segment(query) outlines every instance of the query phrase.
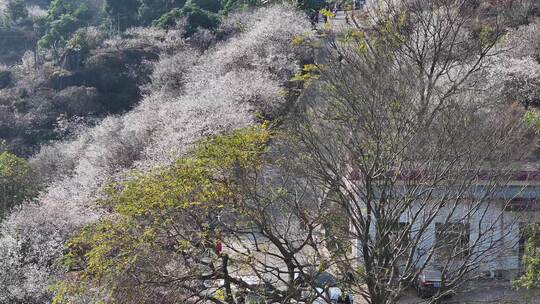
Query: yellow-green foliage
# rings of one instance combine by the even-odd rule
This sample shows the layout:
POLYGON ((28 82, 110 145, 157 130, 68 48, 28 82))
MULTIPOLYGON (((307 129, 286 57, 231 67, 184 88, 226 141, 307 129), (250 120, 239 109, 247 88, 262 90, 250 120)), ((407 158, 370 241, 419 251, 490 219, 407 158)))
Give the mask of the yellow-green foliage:
POLYGON ((24 159, 18 157, 8 152, 0 153, 0 221, 10 210, 10 209, 26 200, 35 196, 37 189, 33 180, 33 172, 28 162, 24 159))
POLYGON ((517 279, 513 283, 514 287, 518 289, 522 288, 529 289, 536 289, 540 288, 540 225, 536 224, 532 224, 527 226, 525 231, 527 236, 527 241, 523 258, 524 273, 517 279))
POLYGON ((479 41, 481 46, 484 47, 488 47, 494 43, 495 43, 496 39, 498 38, 496 33, 492 27, 488 25, 485 25, 481 27, 479 34, 479 41))
POLYGON ((406 39, 406 35, 404 33, 407 26, 408 19, 409 15, 405 12, 402 12, 393 18, 386 18, 379 27, 378 30, 381 35, 380 39, 380 43, 384 42, 387 47, 398 48, 405 43, 406 39))
POLYGON ((532 127, 537 131, 535 132, 540 132, 540 112, 532 110, 530 110, 525 113, 523 118, 524 122, 532 127))
POLYGON ((326 9, 322 9, 318 12, 320 12, 320 14, 326 17, 327 17, 326 21, 324 25, 324 27, 326 30, 330 30, 332 27, 331 18, 335 18, 336 15, 332 12, 326 9))
MULTIPOLYGON (((259 169, 263 165, 262 158, 272 134, 266 125, 238 130, 230 134, 211 137, 199 143, 189 155, 178 160, 174 165, 147 173, 137 173, 128 181, 110 186, 107 190, 108 196, 101 204, 113 211, 112 215, 84 229, 68 243, 69 252, 63 257, 63 264, 72 269, 83 269, 77 276, 77 280, 58 284, 53 287, 56 294, 55 303, 68 303, 69 294, 81 293, 94 284, 109 284, 109 289, 113 290, 118 279, 131 270, 139 261, 139 257, 147 257, 149 253, 159 252, 167 235, 175 228, 184 213, 209 214, 223 208, 233 208, 241 198, 234 176, 259 169)), ((194 249, 210 237, 211 231, 206 231, 204 225, 185 233, 192 233, 194 237, 183 240, 175 245, 178 251, 194 249), (191 239, 198 239, 198 244, 191 244, 191 239)))
POLYGON ((373 50, 380 55, 402 47, 407 40, 407 31, 409 19, 409 14, 405 12, 401 12, 394 16, 384 18, 375 26, 371 35, 366 35, 366 32, 355 29, 348 29, 344 37, 340 39, 341 42, 354 45, 358 55, 364 58, 368 55, 368 51, 373 50))
POLYGON ((329 18, 334 18, 336 15, 330 11, 326 9, 321 9, 320 12, 323 16, 325 16, 329 18))
POLYGON ((293 45, 298 46, 299 46, 305 43, 306 39, 304 36, 300 35, 298 36, 293 37, 292 42, 293 45))
POLYGON ((313 64, 305 64, 301 72, 296 73, 291 80, 293 81, 304 82, 306 85, 313 80, 319 79, 320 78, 320 74, 321 66, 320 66, 313 64))
POLYGON ((364 42, 365 38, 365 33, 362 31, 354 29, 349 29, 346 34, 344 40, 347 42, 353 42, 351 41, 358 42, 364 42))

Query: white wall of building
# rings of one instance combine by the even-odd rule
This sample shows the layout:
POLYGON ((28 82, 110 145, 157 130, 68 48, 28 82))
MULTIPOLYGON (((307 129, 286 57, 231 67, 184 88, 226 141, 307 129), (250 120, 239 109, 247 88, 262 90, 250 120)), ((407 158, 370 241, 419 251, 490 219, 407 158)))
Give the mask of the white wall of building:
MULTIPOLYGON (((447 217, 452 213, 450 222, 470 223, 470 244, 473 250, 470 255, 482 255, 478 258, 481 260, 479 271, 518 270, 520 265, 518 247, 518 243, 520 236, 520 223, 524 221, 522 214, 503 211, 504 203, 500 202, 486 202, 471 211, 467 204, 463 204, 454 209, 442 208, 428 228, 423 234, 421 241, 417 247, 419 258, 423 263, 424 254, 430 251, 435 241, 436 231, 435 227, 437 223, 444 223, 448 222, 447 217), (495 248, 489 248, 495 246, 495 248)), ((353 253, 358 259, 358 263, 362 262, 361 240, 355 240, 354 244, 353 253)), ((419 226, 424 225, 419 222, 412 226, 411 238, 419 226)), ((404 214, 401 218, 401 222, 409 222, 408 217, 404 214)), ((374 228, 372 233, 375 233, 374 228)))

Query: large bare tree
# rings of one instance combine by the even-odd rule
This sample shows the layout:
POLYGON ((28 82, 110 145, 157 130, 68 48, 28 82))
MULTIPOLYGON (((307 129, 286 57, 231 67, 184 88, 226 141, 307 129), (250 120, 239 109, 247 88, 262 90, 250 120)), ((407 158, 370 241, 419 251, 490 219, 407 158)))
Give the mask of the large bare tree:
POLYGON ((350 227, 348 238, 353 244, 354 254, 332 256, 341 263, 347 261, 360 279, 354 288, 369 303, 395 303, 403 290, 409 286, 424 269, 437 267, 442 273, 442 289, 430 302, 463 289, 471 279, 480 275, 486 264, 497 270, 497 263, 515 247, 517 239, 511 236, 518 229, 515 215, 507 212, 511 200, 521 195, 524 188, 511 186, 517 166, 527 150, 526 127, 521 124, 520 114, 490 95, 484 78, 497 53, 494 47, 503 33, 503 20, 496 15, 482 16, 476 5, 464 0, 431 1, 427 0, 403 1, 385 1, 367 14, 368 18, 357 23, 361 29, 352 29, 346 33, 328 33, 328 45, 315 65, 307 68, 303 79, 308 79, 310 89, 305 90, 299 113, 303 119, 295 129, 311 170, 310 178, 320 181, 320 191, 327 191, 327 203, 347 212, 343 219, 350 227))

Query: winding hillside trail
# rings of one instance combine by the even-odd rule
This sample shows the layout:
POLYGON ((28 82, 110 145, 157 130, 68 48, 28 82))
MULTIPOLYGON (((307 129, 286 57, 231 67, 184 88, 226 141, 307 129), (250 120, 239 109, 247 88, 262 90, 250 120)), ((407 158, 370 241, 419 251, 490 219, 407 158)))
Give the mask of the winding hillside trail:
MULTIPOLYGON (((342 32, 348 29, 352 29, 357 27, 351 18, 351 14, 353 14, 357 23, 361 26, 361 15, 366 11, 362 10, 339 10, 335 12, 335 17, 329 18, 329 22, 332 29, 336 32, 342 32)), ((320 15, 318 19, 317 28, 319 29, 323 29, 326 27, 324 22, 324 18, 320 15)))

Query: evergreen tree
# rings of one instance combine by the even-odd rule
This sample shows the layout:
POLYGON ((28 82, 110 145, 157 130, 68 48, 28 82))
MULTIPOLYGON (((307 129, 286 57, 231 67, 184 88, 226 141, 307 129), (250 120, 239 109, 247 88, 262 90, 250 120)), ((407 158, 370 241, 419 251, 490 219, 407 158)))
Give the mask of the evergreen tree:
POLYGON ((177 8, 182 8, 187 0, 141 0, 141 4, 138 11, 138 20, 141 25, 148 25, 170 10, 177 8))
POLYGON ((132 26, 137 25, 139 7, 141 6, 141 2, 138 0, 107 0, 105 4, 105 11, 107 15, 109 21, 109 25, 111 29, 122 31, 132 26))
POLYGON ((27 161, 12 154, 7 152, 0 154, 0 219, 4 218, 11 208, 32 197, 35 193, 35 187, 32 181, 32 174, 31 169, 27 161))
POLYGON ((6 9, 7 7, 6 12, 7 18, 11 23, 15 23, 20 20, 24 19, 28 17, 28 11, 25 4, 23 0, 11 0, 7 2, 6 9))
POLYGON ((190 36, 195 33, 198 28, 213 29, 217 27, 219 23, 219 16, 215 13, 202 9, 196 4, 189 0, 182 9, 174 9, 160 17, 160 18, 154 21, 153 25, 163 28, 169 28, 175 26, 177 21, 181 18, 185 18, 187 22, 185 26, 186 36, 190 36))
POLYGON ((45 35, 39 40, 39 46, 43 48, 50 48, 54 50, 65 45, 67 41, 76 30, 89 24, 92 20, 93 14, 84 0, 53 0, 49 8, 45 26, 45 35))

